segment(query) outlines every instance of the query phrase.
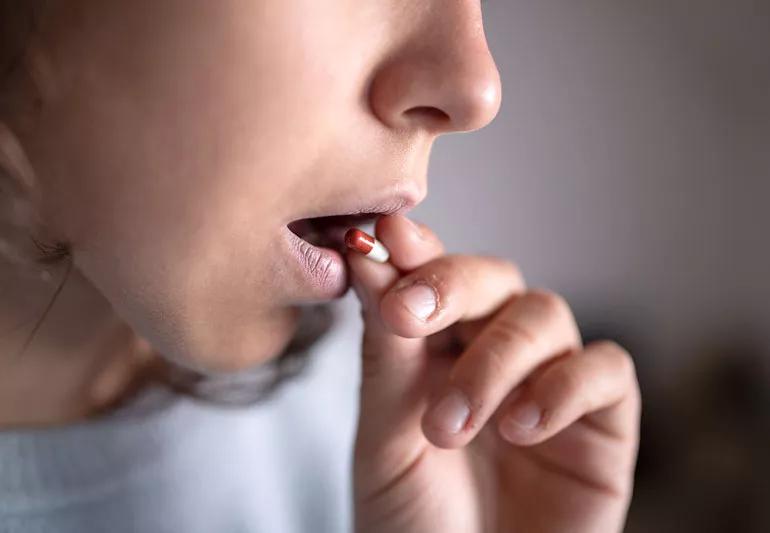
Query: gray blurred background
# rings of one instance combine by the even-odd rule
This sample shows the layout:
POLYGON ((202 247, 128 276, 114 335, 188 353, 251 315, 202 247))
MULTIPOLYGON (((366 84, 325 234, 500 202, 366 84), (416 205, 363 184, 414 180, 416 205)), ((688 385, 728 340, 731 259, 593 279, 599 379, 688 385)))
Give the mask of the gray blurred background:
POLYGON ((643 432, 635 496, 627 531, 770 531, 770 319, 765 305, 770 295, 770 260, 765 233, 770 219, 770 0, 605 0, 491 0, 484 5, 486 32, 503 79, 503 106, 495 122, 479 133, 441 137, 434 150, 430 170, 430 195, 413 217, 431 225, 453 251, 495 253, 518 262, 531 286, 545 286, 561 292, 572 303, 587 340, 607 336, 623 343, 635 355, 644 397, 643 432))

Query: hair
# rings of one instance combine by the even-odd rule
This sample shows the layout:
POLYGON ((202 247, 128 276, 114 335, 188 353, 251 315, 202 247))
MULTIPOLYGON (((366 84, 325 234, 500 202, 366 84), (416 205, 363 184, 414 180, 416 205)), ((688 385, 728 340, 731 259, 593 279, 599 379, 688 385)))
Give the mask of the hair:
POLYGON ((33 32, 40 14, 46 0, 0 0, 0 76, 6 78, 23 56, 29 37, 33 32))
MULTIPOLYGON (((209 375, 183 367, 157 353, 152 365, 121 398, 106 408, 112 408, 127 401, 151 383, 161 384, 178 393, 222 405, 238 406, 251 404, 264 400, 291 378, 298 375, 307 365, 309 348, 329 331, 334 321, 331 308, 325 305, 303 308, 297 333, 280 355, 267 363, 231 375, 209 375)), ((0 261, 14 265, 19 273, 24 275, 37 270, 39 280, 53 281, 51 271, 63 267, 63 274, 50 300, 30 331, 18 353, 18 358, 23 355, 54 304, 69 276, 73 265, 72 245, 68 242, 41 238, 33 230, 39 222, 28 188, 19 185, 14 178, 5 174, 0 165, 0 261)), ((27 47, 43 16, 48 0, 0 0, 0 127, 13 109, 8 87, 23 68, 27 47)), ((2 157, 0 152, 0 163, 9 164, 2 157)), ((4 132, 0 129, 0 143, 4 132)))

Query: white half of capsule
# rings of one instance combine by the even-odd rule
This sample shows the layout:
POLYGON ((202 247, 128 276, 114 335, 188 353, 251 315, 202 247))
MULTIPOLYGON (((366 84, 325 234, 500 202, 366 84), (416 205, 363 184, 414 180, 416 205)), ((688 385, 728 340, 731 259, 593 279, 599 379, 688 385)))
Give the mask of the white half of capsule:
POLYGON ((385 246, 378 240, 375 239, 372 249, 364 256, 376 262, 381 263, 386 263, 389 259, 389 252, 385 246))

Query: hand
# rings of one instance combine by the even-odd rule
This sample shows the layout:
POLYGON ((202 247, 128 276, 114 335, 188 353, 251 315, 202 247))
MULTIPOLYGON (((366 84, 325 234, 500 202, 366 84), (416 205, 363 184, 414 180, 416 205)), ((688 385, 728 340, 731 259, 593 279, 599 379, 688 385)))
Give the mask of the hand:
POLYGON ((401 216, 387 216, 378 220, 375 235, 391 250, 390 264, 377 264, 352 251, 348 255, 354 289, 361 301, 364 324, 361 400, 354 459, 355 526, 359 532, 599 532, 621 531, 631 495, 638 442, 640 395, 632 358, 616 344, 607 340, 584 346, 571 310, 562 298, 544 290, 528 290, 516 266, 497 258, 444 254, 442 245, 430 230, 401 216))

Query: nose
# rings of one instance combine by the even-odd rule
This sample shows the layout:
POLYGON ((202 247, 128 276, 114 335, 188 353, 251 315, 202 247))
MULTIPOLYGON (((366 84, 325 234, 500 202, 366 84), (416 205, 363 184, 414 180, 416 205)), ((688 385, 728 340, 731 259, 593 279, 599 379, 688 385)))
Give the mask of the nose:
POLYGON ((489 50, 483 28, 480 4, 477 0, 438 0, 432 4, 436 8, 424 10, 416 22, 408 23, 408 35, 400 42, 379 67, 371 82, 369 96, 372 110, 379 120, 391 128, 399 130, 424 130, 434 135, 477 130, 489 124, 498 113, 501 103, 501 85, 499 73, 489 50))

